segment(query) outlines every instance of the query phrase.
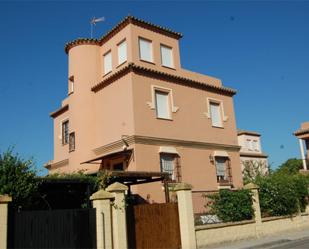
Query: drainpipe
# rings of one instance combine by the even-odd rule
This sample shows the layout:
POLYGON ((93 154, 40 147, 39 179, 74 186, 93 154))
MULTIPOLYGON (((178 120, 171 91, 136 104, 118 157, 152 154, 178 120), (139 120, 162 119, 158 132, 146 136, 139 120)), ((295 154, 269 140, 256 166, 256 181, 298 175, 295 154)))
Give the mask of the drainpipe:
POLYGON ((304 147, 302 139, 299 139, 300 149, 301 153, 301 157, 303 164, 303 169, 306 170, 307 170, 306 160, 304 152, 304 147))

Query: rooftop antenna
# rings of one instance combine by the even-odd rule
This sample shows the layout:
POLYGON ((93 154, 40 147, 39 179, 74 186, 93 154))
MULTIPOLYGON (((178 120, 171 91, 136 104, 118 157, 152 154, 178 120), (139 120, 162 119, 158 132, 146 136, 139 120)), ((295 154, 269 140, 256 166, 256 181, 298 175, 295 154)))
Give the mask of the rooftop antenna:
POLYGON ((93 29, 96 24, 96 23, 100 22, 104 22, 105 21, 105 17, 101 17, 99 18, 93 17, 90 22, 91 28, 91 40, 93 37, 93 29))

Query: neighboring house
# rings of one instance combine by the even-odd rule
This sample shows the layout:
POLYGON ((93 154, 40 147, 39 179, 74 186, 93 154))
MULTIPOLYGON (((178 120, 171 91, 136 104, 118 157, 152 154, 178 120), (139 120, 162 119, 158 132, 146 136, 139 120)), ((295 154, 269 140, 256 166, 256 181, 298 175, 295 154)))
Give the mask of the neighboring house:
POLYGON ((251 131, 242 130, 238 130, 238 142, 241 147, 240 154, 240 158, 242 167, 242 171, 246 165, 248 167, 253 167, 258 171, 263 174, 267 174, 268 172, 268 159, 267 161, 268 156, 262 152, 261 141, 261 136, 259 133, 251 131))
MULTIPOLYGON (((54 159, 45 166, 51 173, 84 170, 88 173, 95 173, 102 169, 134 172, 167 172, 173 182, 182 181, 192 184, 195 190, 214 190, 222 187, 242 187, 242 178, 234 110, 233 97, 237 91, 223 86, 220 79, 185 70, 181 67, 179 45, 181 34, 136 18, 129 15, 100 39, 78 39, 67 44, 64 51, 68 54, 68 97, 63 100, 60 108, 50 114, 54 121, 54 159)), ((159 202, 164 199, 164 191, 160 182, 132 186, 131 191, 139 194, 142 198, 159 202)))
POLYGON ((305 122, 301 124, 301 128, 294 133, 294 134, 299 140, 300 149, 302 162, 303 162, 303 170, 307 171, 308 170, 309 154, 309 122, 305 122), (305 142, 305 147, 304 145, 305 142))

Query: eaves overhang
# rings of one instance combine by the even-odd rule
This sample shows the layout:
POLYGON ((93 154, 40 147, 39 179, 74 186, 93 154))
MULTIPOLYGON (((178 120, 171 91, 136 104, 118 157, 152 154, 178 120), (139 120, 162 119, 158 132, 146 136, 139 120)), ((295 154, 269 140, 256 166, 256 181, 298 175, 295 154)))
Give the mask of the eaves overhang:
POLYGON ((50 112, 50 117, 55 118, 65 112, 69 110, 69 105, 67 105, 69 104, 65 105, 55 111, 51 113, 50 112))
POLYGON ((131 72, 145 76, 172 82, 178 84, 194 87, 218 93, 225 95, 232 96, 236 94, 236 90, 231 88, 221 86, 217 86, 204 82, 195 80, 185 77, 167 73, 161 71, 148 68, 137 65, 133 63, 129 63, 129 64, 105 79, 101 81, 90 89, 94 92, 98 92, 106 86, 120 78, 131 72))
POLYGON ((293 133, 293 135, 298 136, 304 135, 308 134, 309 136, 309 129, 301 129, 293 133))

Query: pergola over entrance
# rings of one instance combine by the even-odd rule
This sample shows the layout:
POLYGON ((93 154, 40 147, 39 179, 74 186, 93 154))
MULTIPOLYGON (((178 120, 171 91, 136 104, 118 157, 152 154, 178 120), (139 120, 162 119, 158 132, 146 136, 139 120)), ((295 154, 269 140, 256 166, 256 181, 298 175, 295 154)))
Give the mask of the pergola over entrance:
POLYGON ((99 171, 104 170, 110 174, 112 178, 111 183, 115 182, 119 182, 124 184, 129 187, 129 195, 130 193, 130 186, 135 185, 144 184, 154 182, 163 182, 164 185, 165 197, 166 202, 169 202, 169 192, 168 183, 171 181, 170 176, 167 172, 162 172, 140 171, 114 170, 111 170, 107 168, 104 168, 103 164, 104 160, 108 160, 117 158, 122 157, 128 164, 132 158, 133 149, 126 150, 120 151, 105 155, 100 156, 96 158, 86 161, 80 164, 100 164, 99 171))
POLYGON ((124 184, 129 187, 129 191, 130 193, 130 188, 132 185, 136 185, 149 183, 154 182, 158 182, 160 181, 164 183, 165 198, 166 202, 169 202, 169 191, 168 184, 170 180, 169 174, 165 172, 154 172, 134 171, 106 171, 109 172, 112 178, 111 182, 119 182, 124 184))

